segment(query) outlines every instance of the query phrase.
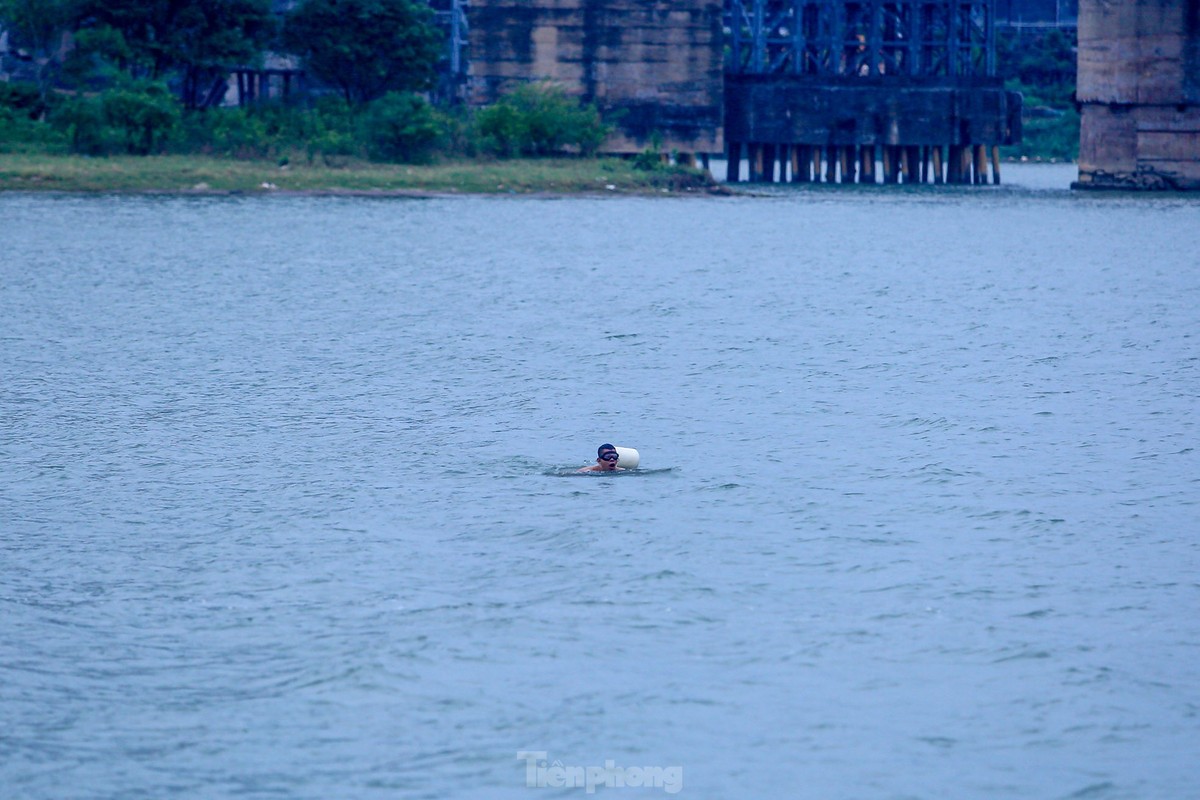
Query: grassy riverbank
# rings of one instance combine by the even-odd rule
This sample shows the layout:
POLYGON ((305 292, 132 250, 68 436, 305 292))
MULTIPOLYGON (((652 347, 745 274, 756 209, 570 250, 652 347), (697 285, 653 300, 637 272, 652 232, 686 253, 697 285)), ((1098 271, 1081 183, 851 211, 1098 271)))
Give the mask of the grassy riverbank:
POLYGON ((697 194, 722 191, 704 171, 671 167, 650 170, 636 169, 632 161, 613 158, 577 158, 450 161, 428 166, 381 164, 351 159, 334 166, 300 159, 281 164, 276 160, 250 160, 188 155, 91 157, 37 153, 0 153, 0 191, 224 193, 235 192, 264 194, 282 192, 318 193, 439 194, 580 193, 697 194))

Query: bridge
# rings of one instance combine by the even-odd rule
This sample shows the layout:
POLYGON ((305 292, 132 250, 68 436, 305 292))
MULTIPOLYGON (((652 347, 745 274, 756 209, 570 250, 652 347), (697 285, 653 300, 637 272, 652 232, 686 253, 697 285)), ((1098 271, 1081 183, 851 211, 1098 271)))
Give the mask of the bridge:
POLYGON ((471 104, 488 104, 522 81, 552 80, 598 108, 617 128, 606 148, 615 153, 637 152, 655 144, 686 159, 726 154, 730 180, 741 180, 744 160, 751 181, 939 183, 1000 182, 998 147, 1020 139, 1020 96, 1006 91, 995 73, 995 0, 495 0, 440 0, 463 97, 471 104))

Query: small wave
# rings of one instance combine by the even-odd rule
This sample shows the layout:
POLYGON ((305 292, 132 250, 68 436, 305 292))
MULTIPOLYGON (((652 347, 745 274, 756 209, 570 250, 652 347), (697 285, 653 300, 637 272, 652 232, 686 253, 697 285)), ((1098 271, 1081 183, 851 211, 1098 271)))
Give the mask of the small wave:
POLYGON ((650 469, 640 469, 625 470, 618 472, 581 472, 578 467, 564 467, 562 468, 550 468, 543 470, 542 475, 554 477, 577 477, 584 478, 599 477, 615 479, 620 478, 642 477, 672 473, 677 469, 673 467, 669 467, 650 469))
POLYGON ((1116 787, 1111 782, 1105 781, 1086 786, 1068 795, 1069 800, 1084 800, 1087 798, 1101 798, 1111 796, 1116 787))

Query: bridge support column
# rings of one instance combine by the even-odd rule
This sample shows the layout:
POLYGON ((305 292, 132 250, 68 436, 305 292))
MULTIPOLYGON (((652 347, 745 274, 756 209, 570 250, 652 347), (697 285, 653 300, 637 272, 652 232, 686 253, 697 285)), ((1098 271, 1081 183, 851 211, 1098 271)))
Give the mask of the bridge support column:
POLYGON ((726 180, 730 183, 735 183, 740 181, 740 166, 742 150, 741 142, 729 141, 727 145, 727 169, 726 180))
POLYGON ((773 144, 762 144, 762 179, 764 182, 771 183, 775 181, 775 176, 777 157, 777 147, 773 144))
POLYGON ((991 150, 992 172, 992 181, 995 186, 1001 184, 1000 163, 1000 158, 999 145, 992 145, 991 150))
POLYGON ((752 142, 747 145, 748 152, 747 155, 749 174, 748 178, 751 183, 761 182, 763 178, 763 148, 761 143, 752 142))
MULTIPOLYGON (((985 183, 995 181, 996 167, 987 175, 988 148, 1019 138, 1020 94, 1006 91, 1000 79, 985 74, 992 42, 970 37, 991 36, 985 29, 967 31, 967 8, 983 11, 990 26, 991 3, 955 4, 945 0, 943 11, 952 16, 954 75, 931 74, 939 61, 926 62, 925 51, 906 50, 911 62, 893 79, 891 66, 885 73, 877 57, 881 40, 892 42, 890 11, 880 15, 880 2, 855 5, 876 28, 859 49, 870 65, 868 74, 844 61, 829 64, 833 74, 816 73, 806 54, 791 66, 801 70, 794 75, 756 50, 754 59, 736 57, 725 77, 725 136, 735 140, 770 143, 762 171, 764 180, 901 184, 985 183), (872 81, 851 80, 849 76, 871 74, 872 81), (779 163, 779 178, 773 177, 774 164, 779 163)), ((814 11, 820 16, 849 4, 770 0, 739 0, 738 5, 814 11)), ((782 22, 746 21, 736 23, 754 29, 757 47, 768 37, 783 35, 782 22)), ((943 0, 926 3, 883 3, 889 10, 893 4, 920 17, 943 0)), ((924 42, 922 31, 905 31, 905 43, 924 42)), ((833 35, 835 56, 841 50, 839 34, 833 35)), ((833 13, 832 23, 845 20, 833 13)), ((752 39, 738 39, 749 48, 752 39)))
POLYGON ((809 178, 808 172, 809 166, 809 162, 807 156, 807 148, 802 145, 793 145, 789 150, 790 159, 791 179, 792 183, 807 183, 809 178))

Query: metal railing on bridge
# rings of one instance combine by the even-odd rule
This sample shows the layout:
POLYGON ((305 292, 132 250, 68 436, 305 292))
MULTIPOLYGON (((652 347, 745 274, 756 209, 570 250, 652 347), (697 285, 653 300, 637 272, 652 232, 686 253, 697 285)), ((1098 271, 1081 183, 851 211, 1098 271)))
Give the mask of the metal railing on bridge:
POLYGON ((839 0, 725 0, 725 22, 728 47, 727 70, 731 73, 865 76, 946 76, 991 75, 995 73, 995 30, 992 0, 970 2, 938 0, 917 0, 846 2, 839 0))

